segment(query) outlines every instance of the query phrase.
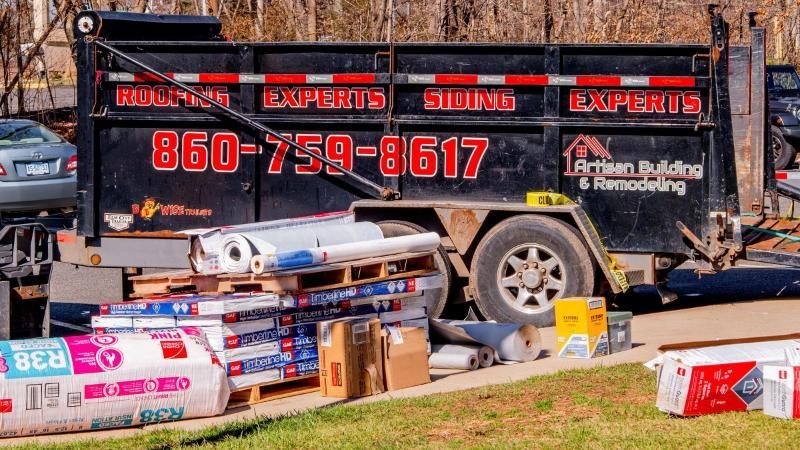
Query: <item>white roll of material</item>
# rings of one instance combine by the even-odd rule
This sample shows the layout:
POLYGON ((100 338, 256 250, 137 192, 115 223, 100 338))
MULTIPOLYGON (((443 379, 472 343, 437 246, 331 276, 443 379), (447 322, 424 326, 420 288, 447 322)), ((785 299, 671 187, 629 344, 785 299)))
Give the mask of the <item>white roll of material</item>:
POLYGON ((443 345, 432 345, 432 352, 437 353, 464 354, 475 355, 480 367, 484 368, 489 367, 494 364, 494 352, 490 347, 486 346, 462 345, 447 344, 443 345))
POLYGON ((532 325, 488 322, 447 320, 437 319, 431 321, 431 333, 435 337, 434 341, 443 343, 469 345, 484 345, 493 348, 495 361, 501 363, 534 361, 541 353, 541 339, 538 329, 532 325))
POLYGON ((270 231, 308 228, 315 226, 319 226, 354 223, 354 214, 348 210, 343 212, 327 213, 310 216, 220 227, 200 229, 184 230, 180 233, 190 236, 191 245, 189 256, 191 266, 194 271, 208 275, 223 273, 221 265, 222 242, 225 236, 232 234, 259 233, 270 231))
POLYGON ((440 236, 434 232, 417 234, 333 245, 287 252, 281 252, 274 255, 255 255, 251 261, 251 269, 254 273, 259 274, 270 271, 308 266, 319 264, 328 264, 409 252, 428 251, 434 251, 440 244, 440 236))
POLYGON ((477 354, 468 352, 462 352, 436 351, 434 350, 429 357, 429 367, 439 369, 473 370, 475 370, 479 367, 479 363, 477 354))
POLYGON ((243 273, 251 271, 250 262, 256 255, 273 255, 279 253, 323 246, 344 244, 368 240, 382 239, 383 235, 380 228, 376 224, 369 222, 358 222, 346 224, 318 225, 300 228, 271 230, 243 233, 234 233, 225 235, 222 241, 220 257, 220 265, 223 272, 228 273, 243 273))

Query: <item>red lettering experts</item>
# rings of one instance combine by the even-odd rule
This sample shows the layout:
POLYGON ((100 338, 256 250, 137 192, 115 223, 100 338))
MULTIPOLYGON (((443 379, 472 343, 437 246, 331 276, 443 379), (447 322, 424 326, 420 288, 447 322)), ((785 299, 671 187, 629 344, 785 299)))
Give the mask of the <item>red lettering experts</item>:
POLYGON ((380 110, 386 106, 386 96, 383 88, 351 87, 307 87, 265 86, 263 92, 263 108, 335 109, 380 110))
POLYGON ((699 91, 671 91, 649 90, 597 89, 571 89, 569 99, 569 110, 575 112, 617 112, 671 114, 697 114, 701 112, 701 99, 699 91))

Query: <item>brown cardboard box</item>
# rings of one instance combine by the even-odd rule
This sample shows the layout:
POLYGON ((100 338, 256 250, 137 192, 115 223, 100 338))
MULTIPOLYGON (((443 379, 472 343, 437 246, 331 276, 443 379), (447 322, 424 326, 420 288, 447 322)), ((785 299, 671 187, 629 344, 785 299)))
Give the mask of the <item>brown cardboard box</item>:
POLYGON ((318 337, 320 380, 321 392, 323 396, 344 398, 374 395, 383 391, 383 375, 381 359, 380 320, 376 318, 349 317, 340 319, 318 323, 318 337))
POLYGON ((383 368, 386 389, 390 391, 423 384, 431 383, 429 371, 426 334, 425 329, 414 327, 389 327, 381 332, 383 368))

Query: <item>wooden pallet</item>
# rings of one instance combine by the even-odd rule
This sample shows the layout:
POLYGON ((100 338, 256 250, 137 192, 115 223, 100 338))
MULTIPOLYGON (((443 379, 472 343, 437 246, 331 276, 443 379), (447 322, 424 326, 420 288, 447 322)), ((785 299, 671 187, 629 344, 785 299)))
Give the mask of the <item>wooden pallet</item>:
POLYGON ((132 297, 139 298, 182 293, 226 293, 256 291, 287 293, 301 290, 308 292, 337 288, 351 285, 428 275, 436 271, 433 253, 408 253, 334 264, 261 274, 232 274, 206 275, 195 273, 189 270, 175 271, 137 276, 130 279, 133 285, 132 297))
POLYGON ((274 400, 318 391, 320 387, 319 375, 308 375, 300 377, 266 383, 256 386, 237 391, 232 392, 226 409, 233 409, 267 401, 274 400))

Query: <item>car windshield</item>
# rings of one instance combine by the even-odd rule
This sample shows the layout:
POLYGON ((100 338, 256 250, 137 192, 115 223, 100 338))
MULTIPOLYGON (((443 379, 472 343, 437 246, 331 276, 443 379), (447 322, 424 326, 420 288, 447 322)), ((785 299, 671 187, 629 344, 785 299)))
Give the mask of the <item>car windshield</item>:
POLYGON ((772 70, 768 72, 768 85, 770 91, 800 91, 800 79, 794 70, 787 69, 785 70, 772 70))
POLYGON ((7 122, 5 123, 0 123, 0 147, 7 145, 16 145, 48 143, 55 143, 62 142, 62 139, 56 134, 42 125, 41 124, 25 122, 7 122))

